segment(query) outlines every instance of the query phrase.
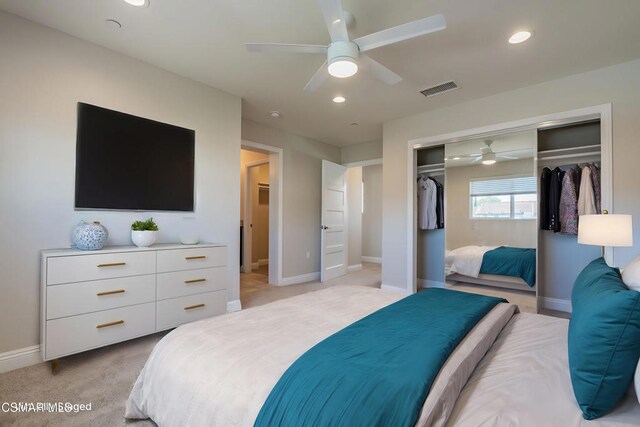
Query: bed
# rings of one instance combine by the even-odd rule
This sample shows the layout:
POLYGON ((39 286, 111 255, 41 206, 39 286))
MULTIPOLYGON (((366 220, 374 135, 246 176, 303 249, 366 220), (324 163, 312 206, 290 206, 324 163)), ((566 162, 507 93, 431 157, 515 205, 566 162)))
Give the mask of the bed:
MULTIPOLYGON (((242 311, 182 326, 169 334, 156 346, 135 384, 127 403, 126 418, 151 418, 159 425, 252 426, 271 391, 288 368, 310 348, 354 322, 401 299, 402 295, 367 287, 346 286, 329 288, 242 311)), ((437 374, 415 423, 420 426, 479 425, 476 416, 480 414, 485 425, 542 425, 575 426, 598 425, 581 420, 580 411, 571 394, 566 357, 562 351, 562 345, 566 346, 566 321, 542 316, 516 314, 516 306, 501 302, 487 313, 455 348, 437 374), (535 386, 534 390, 522 390, 526 380, 535 386), (530 347, 521 348, 522 342, 530 347)), ((618 426, 635 425, 640 418, 640 404, 630 401, 600 421, 618 426)))
POLYGON ((451 283, 459 282, 513 289, 536 293, 536 250, 532 248, 516 248, 504 246, 466 246, 452 250, 447 250, 445 256, 445 268, 446 280, 451 283))

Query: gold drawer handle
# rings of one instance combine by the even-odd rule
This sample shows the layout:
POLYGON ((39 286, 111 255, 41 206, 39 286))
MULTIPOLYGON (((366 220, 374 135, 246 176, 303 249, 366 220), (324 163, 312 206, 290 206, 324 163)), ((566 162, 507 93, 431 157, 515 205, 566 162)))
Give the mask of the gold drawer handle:
POLYGON ((187 280, 183 282, 186 284, 192 284, 197 283, 204 282, 207 280, 203 278, 199 278, 201 279, 197 279, 187 280))
POLYGON ((107 267, 122 266, 126 265, 126 262, 115 262, 117 263, 112 263, 98 264, 97 267, 107 267))
POLYGON ((206 256, 202 255, 198 256, 190 256, 184 258, 187 260, 191 260, 206 259, 206 256))
POLYGON ((102 324, 96 326, 97 329, 99 329, 103 328, 117 325, 124 324, 124 320, 120 320, 116 321, 102 324))
POLYGON ((116 294, 125 293, 125 291, 124 289, 120 289, 118 290, 108 291, 104 292, 100 292, 95 295, 99 296, 103 296, 116 294))
POLYGON ((195 304, 197 305, 193 305, 185 307, 184 306, 184 310, 189 310, 197 308, 205 307, 205 304, 195 304))

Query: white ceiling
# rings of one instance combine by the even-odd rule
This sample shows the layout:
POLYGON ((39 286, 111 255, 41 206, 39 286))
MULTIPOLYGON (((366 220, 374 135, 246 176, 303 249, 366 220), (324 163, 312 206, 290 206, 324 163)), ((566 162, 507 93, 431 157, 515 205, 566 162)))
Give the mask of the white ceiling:
POLYGON ((382 122, 393 119, 633 59, 640 58, 640 0, 440 0, 427 1, 401 0, 343 0, 344 8, 352 12, 357 20, 349 35, 356 37, 438 13, 446 15, 447 30, 371 51, 371 56, 403 77, 404 81, 394 86, 387 86, 364 73, 342 80, 333 78, 316 93, 303 92, 302 88, 325 59, 322 55, 247 53, 244 42, 276 42, 328 44, 329 38, 316 0, 151 0, 150 8, 135 8, 119 0, 0 0, 1 9, 76 36, 242 97, 244 117, 339 146, 382 139, 382 122), (461 86, 457 91, 427 99, 417 91, 453 79, 461 86), (522 45, 509 45, 506 41, 511 32, 524 28, 534 30, 534 37, 522 45), (120 30, 109 29, 104 19, 115 19, 123 24, 120 30), (333 104, 331 100, 338 93, 348 98, 344 105, 333 104), (270 110, 280 110, 282 117, 276 120, 267 116, 270 110))

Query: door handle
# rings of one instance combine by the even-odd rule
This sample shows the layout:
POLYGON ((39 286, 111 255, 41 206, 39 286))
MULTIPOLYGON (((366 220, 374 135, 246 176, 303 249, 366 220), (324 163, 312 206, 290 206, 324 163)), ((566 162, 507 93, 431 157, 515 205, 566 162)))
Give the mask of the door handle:
POLYGON ((322 225, 321 228, 322 230, 326 230, 330 228, 329 227, 322 225))

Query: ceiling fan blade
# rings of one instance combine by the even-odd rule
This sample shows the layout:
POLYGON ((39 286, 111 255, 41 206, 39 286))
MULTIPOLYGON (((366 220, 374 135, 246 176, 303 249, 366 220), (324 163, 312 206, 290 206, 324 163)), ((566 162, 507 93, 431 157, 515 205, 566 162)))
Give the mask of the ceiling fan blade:
POLYGON ((346 23, 344 17, 344 12, 341 0, 318 0, 327 28, 331 38, 332 42, 341 41, 349 41, 346 23))
POLYGON ((446 28, 446 22, 443 14, 438 14, 433 16, 414 21, 384 30, 352 40, 358 45, 360 52, 363 52, 380 47, 442 30, 446 28))
POLYGON ((319 45, 291 44, 265 43, 247 43, 245 44, 247 51, 251 52, 272 53, 317 53, 326 54, 327 47, 319 45))
POLYGON ((401 76, 398 75, 383 65, 368 56, 363 55, 359 57, 359 63, 365 71, 369 72, 382 81, 387 84, 392 85, 396 84, 403 80, 401 76))
POLYGON ((316 72, 312 77, 304 88, 304 91, 313 92, 317 90, 329 77, 326 60, 323 64, 316 72))
POLYGON ((515 160, 520 158, 512 156, 498 155, 498 157, 506 159, 515 160))

